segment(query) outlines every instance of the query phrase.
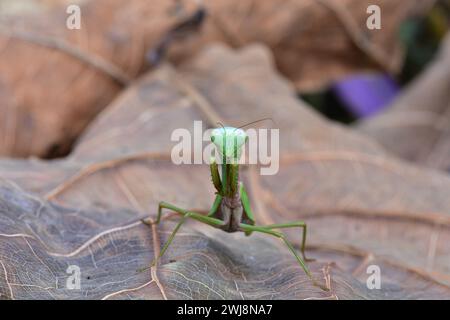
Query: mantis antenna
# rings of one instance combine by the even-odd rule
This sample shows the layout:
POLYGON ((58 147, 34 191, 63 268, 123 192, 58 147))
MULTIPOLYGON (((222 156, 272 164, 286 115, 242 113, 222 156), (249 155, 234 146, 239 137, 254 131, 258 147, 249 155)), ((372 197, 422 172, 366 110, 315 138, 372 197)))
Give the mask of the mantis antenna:
POLYGON ((224 125, 220 122, 218 120, 217 124, 219 124, 225 131, 225 129, 224 125))
POLYGON ((241 126, 237 127, 235 130, 243 128, 249 125, 264 121, 269 120, 273 122, 275 124, 277 123, 270 117, 266 117, 268 118, 264 118, 254 121, 250 122, 241 126))

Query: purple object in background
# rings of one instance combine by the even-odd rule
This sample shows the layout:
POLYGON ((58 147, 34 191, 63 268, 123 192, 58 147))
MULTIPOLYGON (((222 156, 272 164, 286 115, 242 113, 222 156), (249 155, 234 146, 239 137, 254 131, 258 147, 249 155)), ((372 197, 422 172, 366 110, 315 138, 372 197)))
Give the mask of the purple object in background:
POLYGON ((362 118, 370 116, 378 112, 387 107, 399 91, 399 87, 393 78, 387 74, 373 73, 368 73, 366 74, 360 74, 349 77, 333 85, 332 89, 336 94, 340 101, 356 116, 362 118))

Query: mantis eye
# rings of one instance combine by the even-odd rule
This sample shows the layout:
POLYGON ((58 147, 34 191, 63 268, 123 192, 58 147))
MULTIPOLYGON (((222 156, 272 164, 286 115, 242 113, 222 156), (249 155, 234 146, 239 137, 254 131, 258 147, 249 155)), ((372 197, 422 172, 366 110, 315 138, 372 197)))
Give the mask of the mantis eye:
POLYGON ((215 136, 211 136, 211 141, 214 142, 215 138, 215 136))
POLYGON ((247 143, 249 138, 247 135, 245 138, 245 142, 247 143))

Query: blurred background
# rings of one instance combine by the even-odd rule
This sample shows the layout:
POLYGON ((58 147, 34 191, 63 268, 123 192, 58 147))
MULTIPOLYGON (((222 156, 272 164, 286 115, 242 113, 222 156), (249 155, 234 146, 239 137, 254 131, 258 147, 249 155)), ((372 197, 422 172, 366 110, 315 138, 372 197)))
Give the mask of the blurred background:
POLYGON ((350 123, 362 118, 371 117, 389 106, 393 100, 403 88, 425 69, 428 63, 433 60, 449 26, 450 1, 436 1, 421 15, 413 15, 405 19, 399 25, 395 35, 404 50, 403 63, 396 74, 381 72, 363 72, 343 77, 324 90, 302 94, 300 96, 328 117, 346 123, 350 123))
POLYGON ((424 71, 434 59, 449 27, 450 5, 448 0, 390 0, 364 1, 358 0, 232 1, 224 0, 200 1, 162 0, 158 1, 78 0, 0 0, 0 106, 1 110, 0 127, 0 155, 16 157, 38 156, 45 159, 66 156, 81 133, 97 114, 103 110, 121 90, 146 71, 165 61, 169 61, 176 65, 190 58, 209 43, 218 42, 237 48, 253 43, 262 43, 272 51, 277 69, 292 82, 298 92, 298 96, 329 119, 352 125, 386 111, 405 88, 424 71), (81 29, 69 29, 65 26, 68 18, 73 12, 67 9, 72 4, 80 5, 81 29), (379 8, 379 28, 372 29, 367 26, 376 13, 368 9, 372 4, 379 8), (97 92, 87 92, 94 86, 97 92))

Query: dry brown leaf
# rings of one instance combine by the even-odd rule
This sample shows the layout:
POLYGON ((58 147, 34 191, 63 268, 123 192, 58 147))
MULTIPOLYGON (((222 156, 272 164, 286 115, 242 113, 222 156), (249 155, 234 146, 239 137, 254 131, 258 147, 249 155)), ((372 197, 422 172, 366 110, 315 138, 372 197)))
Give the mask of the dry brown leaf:
POLYGON ((386 111, 374 117, 361 122, 357 125, 358 129, 372 137, 383 145, 386 149, 402 158, 425 166, 442 170, 450 171, 450 35, 448 35, 437 58, 420 77, 415 80, 396 100, 386 111))
MULTIPOLYGON (((170 261, 149 272, 136 272, 143 266, 148 265, 155 254, 155 246, 164 240, 175 225, 171 222, 165 222, 156 228, 150 229, 135 218, 136 212, 116 209, 105 211, 69 209, 44 202, 3 181, 0 188, 0 199, 2 214, 0 218, 0 241, 0 298, 27 299, 169 299, 315 299, 353 299, 382 297, 379 293, 370 291, 341 270, 325 265, 313 264, 314 275, 330 285, 333 292, 325 293, 313 286, 307 277, 301 272, 295 260, 276 243, 258 235, 244 240, 243 235, 227 235, 209 230, 199 231, 187 226, 178 236, 168 254, 170 261), (81 290, 69 290, 65 287, 68 276, 66 271, 70 264, 81 267, 81 290), (245 240, 246 246, 237 245, 245 240)), ((349 255, 347 263, 355 263, 357 259, 349 255)))
POLYGON ((143 57, 149 43, 156 43, 160 37, 178 18, 167 13, 171 7, 171 1, 162 1, 156 6, 149 6, 146 0, 132 0, 125 3, 120 0, 99 0, 86 3, 82 8, 82 22, 80 30, 70 30, 66 28, 66 7, 61 7, 35 15, 23 15, 2 17, 0 28, 0 103, 2 116, 0 120, 0 155, 25 156, 29 155, 44 156, 56 156, 68 151, 72 142, 99 111, 107 105, 123 86, 139 73, 145 61, 143 57))
MULTIPOLYGON (((117 99, 89 128, 70 157, 60 161, 0 161, 0 175, 10 181, 1 182, 0 201, 0 236, 8 240, 0 242, 0 258, 4 272, 0 272, 0 291, 5 297, 24 298, 235 298, 318 298, 323 299, 450 298, 449 269, 450 179, 431 171, 422 170, 389 157, 377 145, 353 132, 323 119, 297 100, 294 88, 276 73, 268 50, 256 45, 237 52, 215 45, 177 71, 166 65, 146 76, 117 99), (280 128, 282 157, 279 175, 260 177, 255 166, 244 167, 242 175, 250 194, 257 220, 260 224, 305 219, 309 225, 308 254, 319 261, 311 264, 314 275, 331 288, 329 293, 313 287, 291 256, 276 240, 256 235, 228 234, 193 222, 184 227, 156 270, 138 274, 136 270, 148 264, 175 225, 175 218, 170 218, 153 227, 144 226, 138 219, 144 216, 155 217, 157 201, 165 200, 186 208, 207 211, 214 196, 206 165, 174 165, 170 160, 170 134, 174 128, 191 128, 193 120, 203 120, 208 127, 218 118, 230 125, 241 124, 270 114, 280 128), (81 292, 65 289, 66 269, 69 264, 81 265, 83 278, 81 292), (382 290, 368 290, 365 285, 367 265, 379 265, 382 272, 382 290)), ((290 240, 299 245, 299 233, 288 233, 290 240)))

